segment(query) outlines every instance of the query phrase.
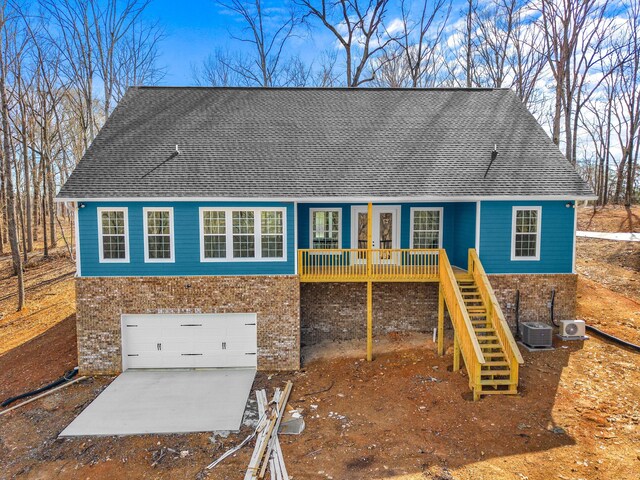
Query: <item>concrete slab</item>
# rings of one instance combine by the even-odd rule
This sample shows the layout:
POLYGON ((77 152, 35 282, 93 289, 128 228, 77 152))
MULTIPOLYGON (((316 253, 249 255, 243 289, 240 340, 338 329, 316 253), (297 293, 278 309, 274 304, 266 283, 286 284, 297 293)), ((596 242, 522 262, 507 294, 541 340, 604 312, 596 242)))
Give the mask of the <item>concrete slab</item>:
POLYGON ((240 368, 236 369, 155 370, 127 370, 119 376, 61 433, 60 437, 77 436, 149 434, 154 433, 180 433, 227 430, 236 430, 240 428, 245 408, 256 373, 255 369, 240 368))

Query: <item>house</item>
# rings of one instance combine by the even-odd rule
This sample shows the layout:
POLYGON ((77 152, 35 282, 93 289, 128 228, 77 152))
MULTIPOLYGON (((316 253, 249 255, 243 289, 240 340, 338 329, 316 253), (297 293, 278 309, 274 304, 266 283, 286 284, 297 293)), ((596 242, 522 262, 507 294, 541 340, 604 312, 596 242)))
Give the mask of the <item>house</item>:
POLYGON ((445 312, 455 329, 454 367, 464 360, 474 394, 515 392, 521 358, 511 332, 515 319, 549 321, 552 290, 556 318, 574 318, 576 297, 575 250, 576 201, 594 198, 591 191, 513 92, 507 89, 385 89, 136 87, 130 88, 59 193, 58 200, 77 206, 77 314, 79 365, 84 373, 115 373, 127 368, 252 366, 268 370, 292 370, 300 367, 300 347, 321 341, 366 338, 370 359, 374 335, 394 331, 438 331, 441 352, 445 312))

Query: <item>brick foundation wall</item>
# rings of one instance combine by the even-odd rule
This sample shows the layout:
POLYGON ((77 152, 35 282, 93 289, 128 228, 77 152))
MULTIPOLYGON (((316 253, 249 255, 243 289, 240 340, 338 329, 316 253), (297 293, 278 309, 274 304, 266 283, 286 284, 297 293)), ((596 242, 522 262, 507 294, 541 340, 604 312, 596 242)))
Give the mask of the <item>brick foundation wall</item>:
POLYGON ((118 373, 121 369, 121 340, 120 323, 122 314, 177 313, 257 313, 258 368, 262 370, 294 370, 299 368, 300 356, 300 284, 297 276, 256 276, 218 277, 88 277, 76 279, 78 356, 79 366, 82 374, 99 374, 118 373))
MULTIPOLYGON (((307 345, 317 343, 324 340, 348 340, 366 337, 366 283, 302 283, 301 288, 301 326, 302 344, 307 345)), ((431 332, 437 323, 438 283, 373 283, 373 319, 374 335, 392 332, 431 332)))
MULTIPOLYGON (((327 340, 348 340, 366 337, 366 283, 302 283, 301 288, 301 332, 302 344, 308 345, 327 340)), ((515 291, 520 289, 520 320, 550 322, 548 303, 551 297, 551 290, 556 289, 555 306, 555 320, 576 318, 577 274, 512 274, 508 275, 488 275, 507 321, 515 329, 515 291)), ((374 335, 391 332, 413 331, 418 332, 431 332, 437 324, 438 283, 373 283, 373 317, 374 335)), ((450 329, 449 316, 445 314, 445 327, 450 329)))
POLYGON ((551 324, 548 302, 550 302, 552 289, 555 289, 554 314, 556 321, 563 319, 576 319, 577 274, 521 274, 519 275, 489 275, 489 279, 495 292, 506 319, 509 324, 515 329, 515 308, 516 290, 520 290, 519 315, 520 321, 538 321, 551 324))

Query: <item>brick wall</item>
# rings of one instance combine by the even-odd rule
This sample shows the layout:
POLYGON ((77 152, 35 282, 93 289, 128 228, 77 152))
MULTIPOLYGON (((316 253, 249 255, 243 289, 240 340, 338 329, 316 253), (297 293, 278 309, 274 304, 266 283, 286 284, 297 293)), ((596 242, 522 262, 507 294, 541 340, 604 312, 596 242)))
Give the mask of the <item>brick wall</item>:
MULTIPOLYGON (((302 344, 307 345, 326 340, 346 340, 366 337, 366 283, 302 283, 301 288, 301 328, 302 344)), ((520 289, 520 321, 550 321, 548 304, 552 289, 556 289, 555 306, 555 320, 575 318, 577 286, 577 274, 512 274, 508 275, 489 275, 490 280, 507 321, 515 330, 515 291, 520 289)), ((374 335, 396 331, 431 332, 437 323, 438 283, 373 283, 373 315, 374 335)), ((450 328, 449 320, 445 314, 445 327, 450 328)))
POLYGON ((555 289, 554 314, 556 321, 563 319, 576 319, 577 274, 522 274, 520 275, 488 275, 506 319, 509 324, 515 328, 515 308, 516 290, 520 290, 519 315, 520 321, 539 321, 551 324, 548 302, 550 302, 552 289, 555 289))
POLYGON ((120 323, 122 314, 175 313, 257 313, 258 368, 264 370, 294 370, 299 368, 300 330, 300 284, 297 276, 253 276, 221 277, 207 276, 201 277, 90 277, 76 278, 77 309, 78 361, 83 374, 95 374, 118 373, 121 369, 121 342, 120 323))
MULTIPOLYGON (((301 327, 302 343, 306 345, 312 344, 325 340, 346 340, 366 337, 366 283, 302 283, 301 288, 301 327)), ((438 283, 373 283, 373 317, 374 335, 397 331, 431 332, 437 323, 438 283)))

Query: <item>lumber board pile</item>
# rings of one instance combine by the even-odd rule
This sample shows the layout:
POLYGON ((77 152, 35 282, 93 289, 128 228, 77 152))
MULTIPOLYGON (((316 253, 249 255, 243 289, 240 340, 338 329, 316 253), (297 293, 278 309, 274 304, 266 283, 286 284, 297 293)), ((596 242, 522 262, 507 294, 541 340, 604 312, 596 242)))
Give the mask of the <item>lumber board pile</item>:
MULTIPOLYGON (((205 468, 208 470, 212 469, 226 458, 234 454, 245 445, 255 438, 255 447, 245 474, 244 480, 253 480, 264 479, 268 471, 271 480, 290 480, 288 475, 278 437, 278 433, 281 423, 286 412, 287 403, 294 384, 289 380, 283 389, 276 388, 271 401, 269 401, 265 389, 255 391, 258 408, 259 419, 258 424, 254 431, 239 444, 225 453, 205 468)), ((301 418, 293 417, 294 423, 289 429, 294 434, 299 434, 304 428, 304 422, 301 418)))
POLYGON ((256 444, 244 478, 246 480, 264 479, 268 468, 272 480, 289 480, 277 434, 281 422, 284 415, 287 402, 293 385, 289 380, 283 390, 276 387, 272 400, 268 402, 265 390, 256 391, 256 395, 260 420, 257 429, 256 444))

